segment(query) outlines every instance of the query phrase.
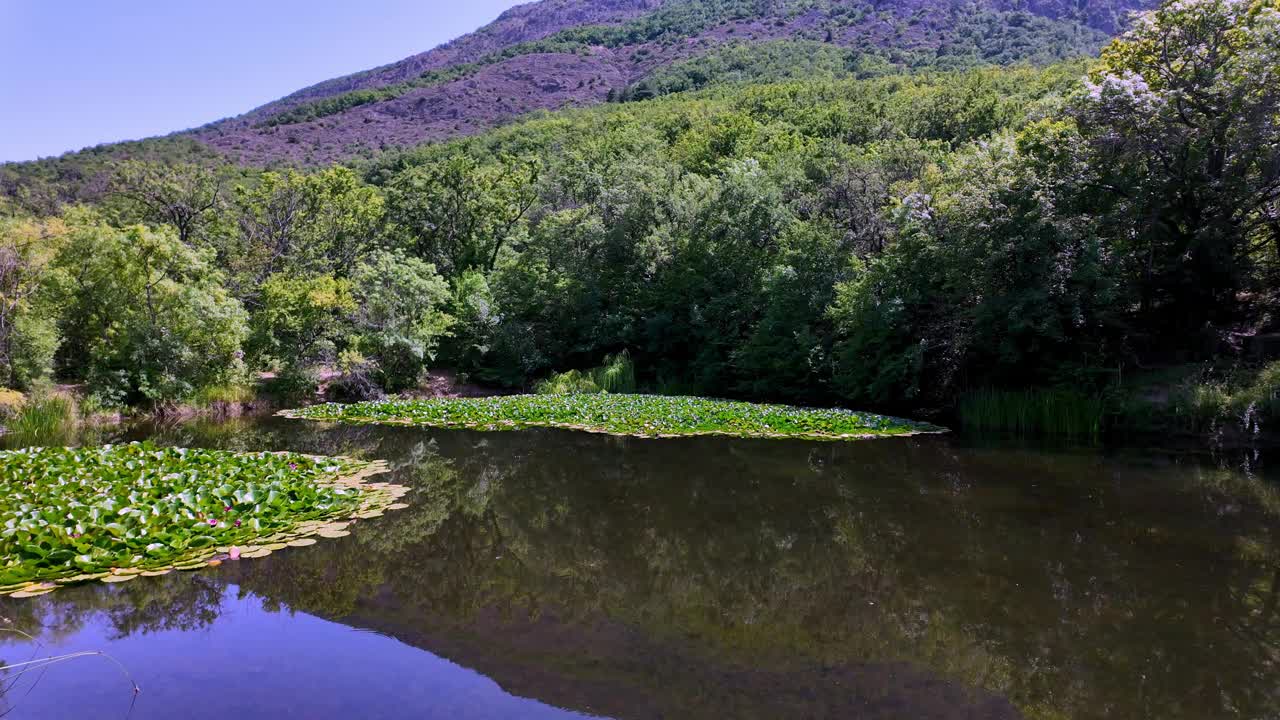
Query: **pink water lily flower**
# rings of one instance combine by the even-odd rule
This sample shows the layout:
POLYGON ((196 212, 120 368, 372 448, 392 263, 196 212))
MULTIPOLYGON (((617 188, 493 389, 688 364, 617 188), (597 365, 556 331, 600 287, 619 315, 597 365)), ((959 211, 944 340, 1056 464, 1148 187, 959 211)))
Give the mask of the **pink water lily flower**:
POLYGON ((232 511, 232 507, 228 506, 225 506, 224 509, 225 512, 230 512, 232 511))
POLYGON ((218 521, 216 519, 210 518, 207 523, 211 526, 216 526, 218 525, 218 521))
POLYGON ((236 546, 232 546, 229 551, 228 555, 230 560, 236 560, 240 559, 241 555, 240 549, 236 546))

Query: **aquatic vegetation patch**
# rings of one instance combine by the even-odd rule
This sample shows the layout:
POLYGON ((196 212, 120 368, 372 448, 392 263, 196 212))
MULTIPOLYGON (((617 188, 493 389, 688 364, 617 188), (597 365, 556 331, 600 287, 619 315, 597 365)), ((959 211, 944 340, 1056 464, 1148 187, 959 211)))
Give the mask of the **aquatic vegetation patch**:
POLYGON ((405 507, 399 500, 409 489, 368 480, 387 469, 385 464, 287 453, 236 453, 215 450, 167 448, 135 443, 91 448, 33 448, 0 452, 0 593, 24 598, 50 592, 61 585, 86 581, 120 582, 176 570, 195 570, 230 559, 263 557, 284 547, 312 545, 315 537, 342 537, 351 522, 405 507))
POLYGON ((477 398, 408 400, 400 399, 344 405, 330 403, 279 413, 290 418, 354 423, 393 424, 484 430, 508 430, 529 427, 551 427, 639 437, 670 437, 700 435, 837 440, 943 432, 943 428, 898 418, 840 409, 813 409, 702 398, 605 394, 529 395, 477 398))

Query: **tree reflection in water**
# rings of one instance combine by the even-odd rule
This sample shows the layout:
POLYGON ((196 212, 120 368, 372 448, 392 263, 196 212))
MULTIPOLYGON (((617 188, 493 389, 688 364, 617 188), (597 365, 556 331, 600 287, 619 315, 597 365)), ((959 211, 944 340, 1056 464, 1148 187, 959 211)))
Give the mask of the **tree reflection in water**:
POLYGON ((35 603, 4 605, 14 625, 71 631, 89 615, 107 618, 117 634, 195 628, 218 617, 225 582, 272 605, 381 631, 487 674, 509 691, 565 707, 620 717, 919 717, 1140 718, 1267 717, 1280 702, 1280 568, 1276 554, 1280 496, 1260 479, 1192 463, 1118 461, 1089 454, 964 449, 937 438, 834 444, 693 439, 660 442, 550 431, 490 434, 248 421, 165 429, 158 441, 252 449, 284 449, 385 458, 397 469, 394 481, 414 485, 410 510, 362 524, 347 538, 203 573, 56 593, 35 603))

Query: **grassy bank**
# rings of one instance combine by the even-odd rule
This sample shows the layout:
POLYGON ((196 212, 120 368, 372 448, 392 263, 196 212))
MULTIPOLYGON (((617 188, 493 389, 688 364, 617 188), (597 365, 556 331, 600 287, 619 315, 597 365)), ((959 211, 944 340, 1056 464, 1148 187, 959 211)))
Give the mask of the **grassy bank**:
POLYGON ((507 430, 528 427, 549 427, 642 437, 668 437, 698 435, 726 435, 742 437, 789 437, 831 440, 941 432, 941 428, 902 419, 838 409, 809 409, 698 398, 645 395, 576 394, 568 395, 526 395, 484 398, 395 400, 347 405, 327 404, 281 413, 293 418, 354 423, 395 424, 486 430, 507 430))
POLYGON ((346 533, 344 519, 376 516, 396 503, 406 489, 365 482, 383 466, 343 459, 272 453, 241 454, 211 450, 163 449, 136 443, 88 449, 38 448, 0 452, 0 528, 0 593, 24 597, 42 594, 62 584, 94 580, 122 582, 143 574, 162 574, 174 569, 196 569, 227 558, 260 557, 283 547, 314 544, 311 535, 338 536, 346 533))

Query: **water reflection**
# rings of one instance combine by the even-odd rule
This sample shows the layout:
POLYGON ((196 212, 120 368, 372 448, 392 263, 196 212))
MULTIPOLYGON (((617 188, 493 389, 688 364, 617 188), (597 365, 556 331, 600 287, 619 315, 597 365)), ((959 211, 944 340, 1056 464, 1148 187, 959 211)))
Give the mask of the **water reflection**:
MULTIPOLYGON (((615 717, 1268 718, 1280 702, 1280 566, 1276 555, 1280 495, 1260 477, 1175 459, 1115 460, 1088 454, 962 448, 938 439, 832 444, 691 439, 657 442, 548 431, 494 434, 341 427, 250 420, 160 429, 155 438, 165 443, 361 455, 392 460, 398 482, 414 486, 410 509, 363 525, 347 538, 193 575, 62 591, 33 602, 1 601, 0 611, 20 628, 46 628, 46 642, 100 633, 108 645, 153 634, 196 642, 245 608, 377 631, 492 678, 506 693, 581 712, 615 717)), ((297 690, 288 677, 268 680, 267 690, 287 695, 297 690)), ((332 652, 350 662, 356 652, 339 639, 332 652)), ((430 700, 404 714, 433 714, 430 700)))

